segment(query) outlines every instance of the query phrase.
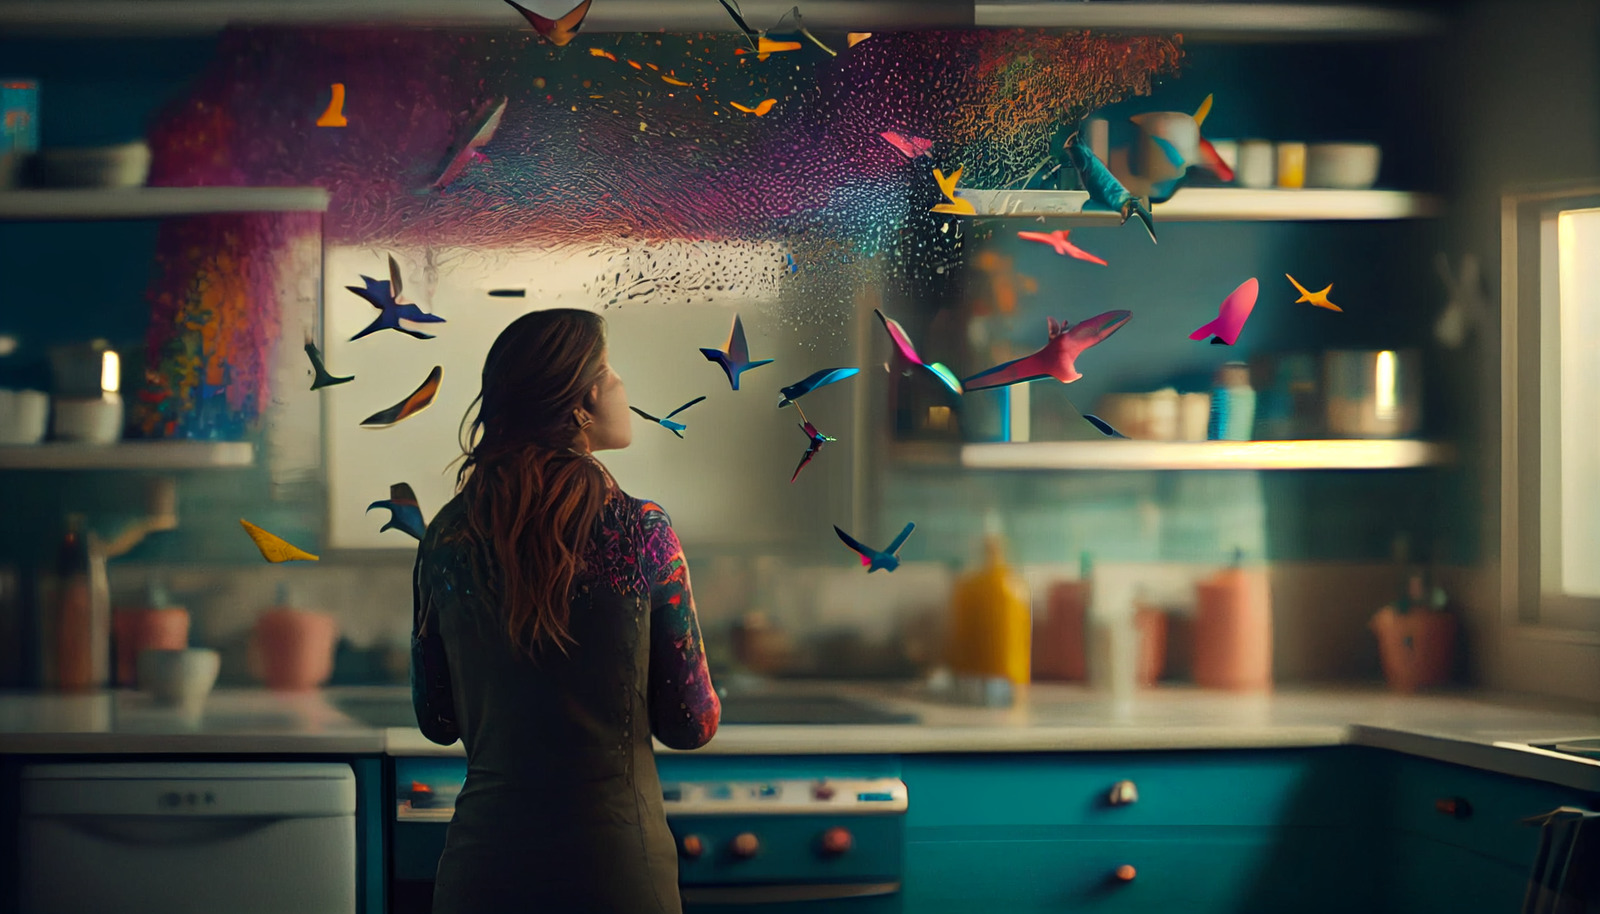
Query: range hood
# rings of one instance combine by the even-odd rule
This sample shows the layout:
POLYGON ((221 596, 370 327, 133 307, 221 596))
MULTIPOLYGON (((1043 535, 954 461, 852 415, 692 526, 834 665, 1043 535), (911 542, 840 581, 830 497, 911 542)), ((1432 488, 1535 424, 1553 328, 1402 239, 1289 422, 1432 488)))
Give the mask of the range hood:
MULTIPOLYGON (((1426 12, 1374 5, 1277 3, 1145 2, 1127 0, 741 0, 742 11, 751 24, 775 23, 798 2, 808 28, 820 32, 889 31, 959 28, 1085 28, 1139 32, 1180 32, 1190 39, 1362 39, 1418 37, 1442 31, 1444 19, 1426 12)), ((10 32, 85 34, 175 34, 212 32, 230 25, 379 25, 478 28, 526 28, 522 16, 501 0, 0 0, 0 28, 10 32)), ((716 0, 596 0, 584 28, 589 32, 732 31, 731 21, 716 0)), ((522 0, 523 5, 545 15, 560 15, 576 0, 522 0)))

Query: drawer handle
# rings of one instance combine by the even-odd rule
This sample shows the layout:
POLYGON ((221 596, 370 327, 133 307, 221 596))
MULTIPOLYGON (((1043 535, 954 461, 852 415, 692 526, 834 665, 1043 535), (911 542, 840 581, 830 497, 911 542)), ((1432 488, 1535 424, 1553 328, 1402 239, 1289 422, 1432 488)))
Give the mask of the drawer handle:
POLYGON ((1138 801, 1138 792, 1135 784, 1130 780, 1122 780, 1113 785, 1107 797, 1108 804, 1112 806, 1120 806, 1131 805, 1138 801))
POLYGON ((1136 868, 1131 865, 1125 864, 1120 866, 1114 871, 1113 876, 1114 880, 1119 883, 1130 883, 1136 878, 1136 868))
POLYGON ((1472 815, 1472 807, 1469 801, 1464 798, 1456 797, 1440 798, 1434 802, 1435 808, 1439 813, 1457 818, 1466 818, 1472 815))

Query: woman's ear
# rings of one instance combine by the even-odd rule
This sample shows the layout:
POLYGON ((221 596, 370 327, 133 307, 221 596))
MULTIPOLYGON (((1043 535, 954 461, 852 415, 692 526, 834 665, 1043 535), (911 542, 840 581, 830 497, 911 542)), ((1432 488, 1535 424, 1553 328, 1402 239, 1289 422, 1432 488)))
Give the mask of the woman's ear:
POLYGON ((600 398, 600 388, 599 384, 593 385, 585 396, 583 402, 583 408, 588 411, 593 412, 597 409, 600 398))

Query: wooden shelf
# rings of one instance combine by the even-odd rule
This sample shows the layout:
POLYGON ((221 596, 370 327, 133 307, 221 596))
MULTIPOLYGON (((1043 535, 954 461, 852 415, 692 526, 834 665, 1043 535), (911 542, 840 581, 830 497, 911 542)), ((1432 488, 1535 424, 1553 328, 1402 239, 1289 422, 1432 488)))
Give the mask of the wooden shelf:
POLYGON ((979 1, 974 12, 977 27, 1077 28, 1122 31, 1182 33, 1185 39, 1407 38, 1428 36, 1443 31, 1445 19, 1426 13, 1369 6, 1272 3, 1145 2, 1094 3, 1030 0, 1015 2, 979 1))
POLYGON ((997 443, 953 445, 909 443, 893 447, 894 461, 908 465, 959 467, 969 469, 1008 470, 1377 470, 1427 467, 1447 464, 1454 460, 1454 450, 1447 444, 1410 440, 1340 440, 1313 440, 1226 442, 1221 441, 1183 442, 1121 440, 997 443))
POLYGON ((139 470, 146 471, 249 467, 255 462, 254 445, 247 442, 171 441, 127 441, 109 445, 97 445, 66 442, 52 442, 29 446, 0 446, 0 470, 139 470))
MULTIPOLYGON (((1428 195, 1392 190, 1266 189, 1216 188, 1193 187, 1180 189, 1169 201, 1151 207, 1158 229, 1161 222, 1388 220, 1436 217, 1441 208, 1438 199, 1428 195)), ((972 203, 979 216, 1047 217, 1085 224, 1115 223, 1121 218, 1117 213, 1081 211, 1089 196, 1083 191, 1047 191, 980 190, 960 188, 955 195, 972 203)))
POLYGON ((126 189, 35 189, 0 191, 0 219, 19 221, 51 220, 82 221, 156 218, 199 214, 261 212, 324 212, 329 206, 329 192, 319 187, 153 187, 126 189))

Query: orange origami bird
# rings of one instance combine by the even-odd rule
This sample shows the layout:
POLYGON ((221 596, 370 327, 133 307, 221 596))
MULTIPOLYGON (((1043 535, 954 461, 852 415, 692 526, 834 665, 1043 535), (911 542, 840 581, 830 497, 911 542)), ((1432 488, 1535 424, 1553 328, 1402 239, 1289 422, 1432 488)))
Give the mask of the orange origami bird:
POLYGON ((1310 292, 1302 286, 1290 274, 1284 274, 1300 293, 1300 297, 1294 303, 1306 302, 1318 307, 1342 313, 1342 309, 1328 300, 1327 296, 1333 286, 1330 284, 1322 290, 1315 293, 1310 292))
POLYGON ((745 106, 736 102, 731 102, 730 105, 736 109, 748 114, 753 114, 758 117, 764 116, 772 109, 776 102, 776 99, 770 98, 764 100, 753 108, 745 106))
POLYGON ((933 212, 962 215, 976 215, 976 211, 971 202, 964 199, 960 199, 955 196, 956 185, 962 173, 962 167, 958 166, 954 172, 947 177, 936 167, 933 171, 936 180, 942 193, 949 202, 937 204, 929 209, 933 212))
POLYGON ((561 17, 553 19, 539 15, 511 0, 505 1, 520 13, 540 35, 556 46, 564 46, 570 43, 580 31, 593 0, 583 0, 561 17))

